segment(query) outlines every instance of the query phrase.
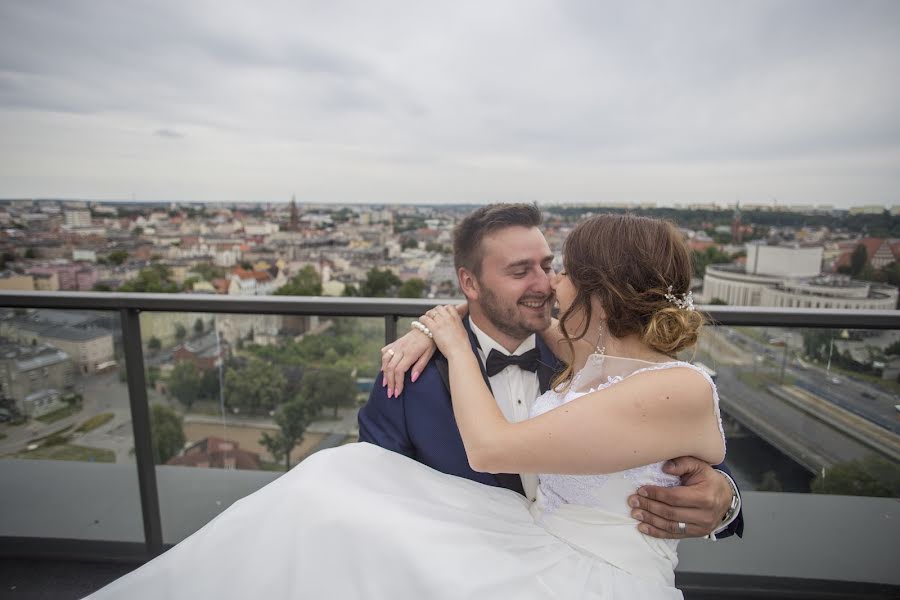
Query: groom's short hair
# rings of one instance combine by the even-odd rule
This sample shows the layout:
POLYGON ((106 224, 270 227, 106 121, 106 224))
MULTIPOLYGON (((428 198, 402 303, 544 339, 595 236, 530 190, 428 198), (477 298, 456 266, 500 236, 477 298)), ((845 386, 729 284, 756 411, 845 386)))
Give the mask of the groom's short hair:
POLYGON ((536 204, 491 204, 479 208, 467 216, 455 227, 453 238, 454 264, 457 270, 462 266, 476 276, 480 275, 483 256, 482 241, 485 236, 501 229, 514 226, 519 226, 528 228, 541 226, 542 214, 536 204))

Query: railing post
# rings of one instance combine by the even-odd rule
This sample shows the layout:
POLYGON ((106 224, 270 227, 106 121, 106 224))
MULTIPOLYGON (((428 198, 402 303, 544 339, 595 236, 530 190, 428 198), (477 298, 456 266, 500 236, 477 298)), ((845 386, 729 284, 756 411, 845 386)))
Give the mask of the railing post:
POLYGON ((146 547, 151 558, 162 553, 162 536, 160 511, 152 444, 150 413, 146 388, 139 315, 139 309, 120 309, 130 407, 133 427, 134 447, 137 469, 146 547))
POLYGON ((385 345, 392 343, 397 339, 397 329, 398 315, 394 314, 390 314, 384 316, 385 324, 385 345))

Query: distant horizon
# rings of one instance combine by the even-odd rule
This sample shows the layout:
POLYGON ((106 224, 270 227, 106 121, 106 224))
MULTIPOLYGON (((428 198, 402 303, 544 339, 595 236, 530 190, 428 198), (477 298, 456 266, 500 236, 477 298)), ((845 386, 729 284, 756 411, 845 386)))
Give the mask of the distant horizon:
MULTIPOLYGON (((201 200, 167 199, 108 198, 104 199, 80 197, 18 197, 0 197, 0 203, 9 203, 25 201, 36 202, 77 202, 101 204, 168 205, 172 204, 209 205, 213 204, 234 205, 238 204, 259 205, 290 205, 292 199, 266 200, 201 200)), ((707 207, 711 205, 724 210, 735 208, 736 202, 708 202, 704 201, 688 202, 658 202, 646 201, 642 202, 612 201, 564 201, 552 202, 529 199, 507 201, 510 202, 535 202, 540 206, 565 206, 577 207, 604 206, 614 208, 625 206, 638 208, 689 209, 693 206, 707 207)), ((370 201, 338 202, 310 201, 296 199, 298 206, 308 205, 317 206, 333 206, 337 208, 343 206, 410 206, 437 207, 450 205, 459 207, 472 206, 483 206, 492 202, 463 201, 453 202, 396 201, 392 202, 370 201)), ((764 202, 740 202, 740 207, 764 207, 788 209, 795 208, 846 211, 856 208, 881 207, 888 211, 900 208, 900 198, 895 204, 863 203, 841 206, 829 203, 784 203, 776 201, 764 202)))

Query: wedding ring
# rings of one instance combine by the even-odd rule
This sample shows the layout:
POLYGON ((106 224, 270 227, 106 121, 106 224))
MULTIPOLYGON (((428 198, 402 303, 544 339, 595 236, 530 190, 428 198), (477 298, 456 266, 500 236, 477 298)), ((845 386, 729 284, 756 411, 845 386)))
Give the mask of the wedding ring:
POLYGON ((678 528, 678 533, 684 535, 686 532, 686 523, 682 522, 678 522, 677 524, 678 528))

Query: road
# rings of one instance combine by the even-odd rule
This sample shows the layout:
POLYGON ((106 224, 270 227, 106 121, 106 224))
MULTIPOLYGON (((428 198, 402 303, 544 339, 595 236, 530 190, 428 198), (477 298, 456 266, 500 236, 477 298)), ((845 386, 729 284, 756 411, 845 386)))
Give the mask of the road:
MULTIPOLYGON (((807 363, 807 368, 799 368, 796 362, 789 358, 785 371, 785 377, 794 379, 799 386, 894 433, 900 434, 900 415, 894 407, 900 399, 884 387, 850 376, 830 372, 816 365, 807 363), (833 383, 832 378, 836 378, 840 383, 833 383)), ((785 350, 791 353, 789 346, 793 348, 802 347, 802 339, 798 340, 801 334, 779 330, 778 337, 783 340, 788 335, 795 337, 784 348, 763 343, 735 329, 722 327, 723 333, 728 340, 742 349, 748 355, 763 357, 761 368, 765 368, 770 373, 776 373, 773 381, 778 381, 785 350)))

